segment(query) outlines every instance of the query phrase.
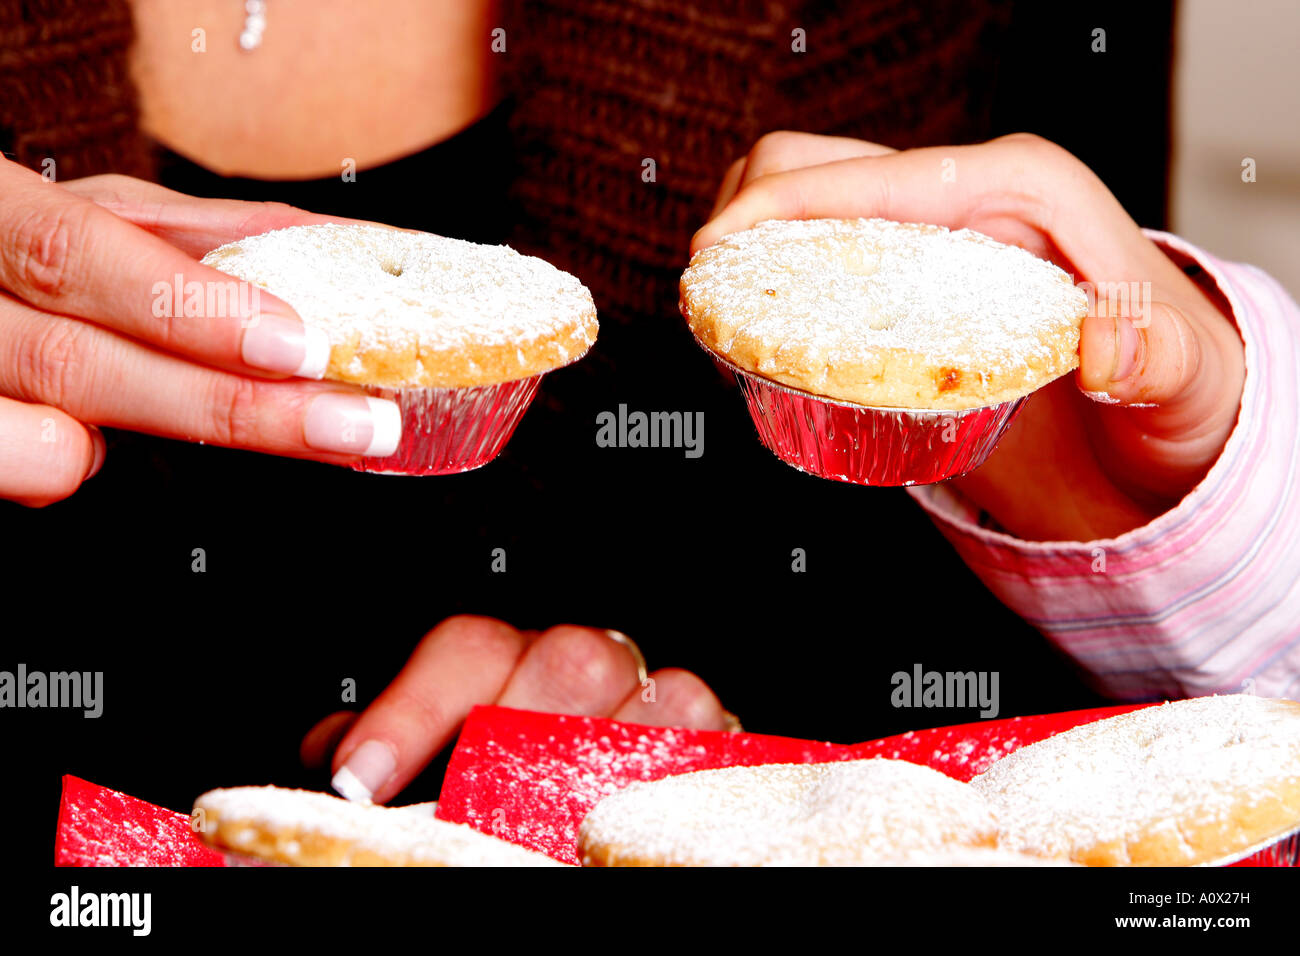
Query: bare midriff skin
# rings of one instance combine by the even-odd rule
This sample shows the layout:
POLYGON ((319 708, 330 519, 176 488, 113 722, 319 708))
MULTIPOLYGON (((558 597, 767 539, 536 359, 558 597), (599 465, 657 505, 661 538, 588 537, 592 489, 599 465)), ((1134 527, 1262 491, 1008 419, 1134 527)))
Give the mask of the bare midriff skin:
POLYGON ((267 0, 267 26, 261 47, 246 53, 237 42, 246 16, 242 0, 133 0, 137 37, 131 58, 132 75, 139 91, 143 130, 172 150, 218 173, 268 179, 305 179, 340 174, 347 159, 364 169, 406 155, 449 137, 489 111, 496 99, 491 46, 496 21, 496 0, 386 0, 383 4, 340 0, 267 0), (195 52, 195 29, 203 29, 205 52, 195 52))

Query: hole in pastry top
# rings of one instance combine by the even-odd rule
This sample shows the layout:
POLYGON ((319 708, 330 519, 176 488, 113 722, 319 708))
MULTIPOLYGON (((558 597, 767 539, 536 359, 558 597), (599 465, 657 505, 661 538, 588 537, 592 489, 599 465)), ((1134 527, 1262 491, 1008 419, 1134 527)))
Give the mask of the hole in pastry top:
POLYGON ((400 277, 404 272, 402 264, 390 259, 380 259, 380 266, 383 271, 395 277, 400 277))

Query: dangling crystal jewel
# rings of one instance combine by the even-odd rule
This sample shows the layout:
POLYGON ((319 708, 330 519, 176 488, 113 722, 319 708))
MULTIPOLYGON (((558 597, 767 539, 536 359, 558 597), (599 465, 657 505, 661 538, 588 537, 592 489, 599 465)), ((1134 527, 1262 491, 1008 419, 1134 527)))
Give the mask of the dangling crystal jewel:
POLYGON ((260 46, 266 25, 265 10, 265 0, 245 0, 244 6, 246 14, 244 25, 239 37, 239 46, 246 51, 251 51, 260 46))

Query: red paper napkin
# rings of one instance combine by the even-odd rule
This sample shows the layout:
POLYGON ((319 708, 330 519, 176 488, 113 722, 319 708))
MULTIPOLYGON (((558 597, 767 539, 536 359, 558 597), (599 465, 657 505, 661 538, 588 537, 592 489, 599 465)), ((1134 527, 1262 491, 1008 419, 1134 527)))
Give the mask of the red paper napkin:
POLYGON ((467 720, 448 767, 436 813, 439 818, 468 825, 570 863, 579 863, 574 843, 580 821, 600 798, 634 781, 654 779, 695 770, 767 763, 802 763, 881 756, 925 764, 965 782, 1005 753, 1077 725, 1136 709, 1137 705, 983 722, 914 732, 851 746, 773 736, 643 726, 607 720, 484 707, 475 708, 467 720))
POLYGON ((192 830, 189 815, 164 809, 147 802, 94 784, 71 775, 65 775, 56 837, 55 864, 62 866, 225 866, 224 857, 202 843, 192 830))
MULTIPOLYGON (((813 762, 882 756, 928 765, 965 781, 1005 753, 1079 724, 1135 709, 1126 706, 975 723, 914 732, 851 746, 766 735, 674 729, 492 707, 476 707, 467 720, 449 764, 436 812, 439 818, 462 823, 571 863, 578 861, 574 845, 579 822, 601 797, 627 784, 700 769, 778 762, 813 762)), ((191 830, 189 815, 172 811, 69 775, 65 777, 56 838, 56 864, 63 866, 225 866, 224 856, 204 845, 191 830)))

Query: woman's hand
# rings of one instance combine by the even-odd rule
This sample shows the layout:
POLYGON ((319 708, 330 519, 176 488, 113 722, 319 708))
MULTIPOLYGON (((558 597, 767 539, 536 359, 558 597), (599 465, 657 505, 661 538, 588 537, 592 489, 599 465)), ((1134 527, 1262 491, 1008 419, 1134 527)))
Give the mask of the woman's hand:
POLYGON ((389 454, 397 410, 348 386, 286 379, 322 376, 330 346, 321 333, 308 331, 292 309, 265 291, 217 298, 237 281, 195 260, 219 244, 284 226, 335 221, 281 205, 196 199, 125 176, 98 176, 57 185, 14 163, 0 160, 0 497, 39 507, 69 496, 102 465, 105 443, 96 426, 107 425, 172 437, 344 464, 365 453, 389 454), (184 296, 173 302, 178 276, 184 296))
POLYGON ((642 677, 644 664, 618 633, 573 626, 556 626, 544 632, 522 632, 496 619, 459 615, 442 622, 423 639, 397 677, 360 716, 351 711, 339 711, 317 723, 302 741, 301 756, 307 767, 324 766, 332 757, 333 787, 348 798, 386 802, 396 795, 448 744, 474 705, 492 704, 526 710, 606 717, 640 724, 722 730, 736 726, 710 689, 697 676, 679 669, 663 669, 642 677))
POLYGON ((1097 177, 1073 156, 1043 139, 1022 133, 974 146, 930 148, 901 152, 858 140, 778 132, 765 137, 726 174, 711 221, 693 238, 692 252, 765 219, 876 217, 973 229, 1053 261, 1098 290, 1097 308, 1083 322, 1077 379, 1061 379, 1036 393, 985 465, 954 483, 1009 531, 1026 539, 1087 541, 1116 535, 1145 524, 1174 505, 1202 479, 1220 454, 1236 421, 1244 377, 1244 348, 1234 328, 1217 306, 1141 231, 1097 177), (1138 293, 1124 304, 1119 289, 1138 293))

